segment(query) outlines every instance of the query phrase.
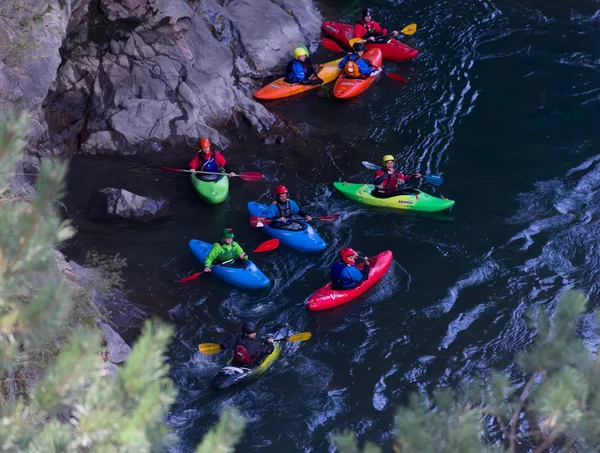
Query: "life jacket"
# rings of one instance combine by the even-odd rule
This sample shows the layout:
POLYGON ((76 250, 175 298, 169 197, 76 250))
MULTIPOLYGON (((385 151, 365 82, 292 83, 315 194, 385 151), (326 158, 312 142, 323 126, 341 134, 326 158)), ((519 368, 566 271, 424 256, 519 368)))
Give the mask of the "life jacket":
MULTIPOLYGON (((398 173, 399 172, 395 172, 391 175, 387 175, 383 182, 375 186, 376 192, 383 194, 388 194, 393 192, 397 190, 399 180, 398 173)), ((381 170, 376 173, 382 172, 382 175, 385 171, 381 170)))
POLYGON ((349 60, 345 65, 344 69, 345 75, 351 78, 356 78, 361 76, 358 66, 354 61, 349 60))
POLYGON ((283 217, 287 218, 291 218, 293 214, 289 200, 282 206, 279 202, 275 200, 275 201, 272 202, 277 206, 278 210, 278 214, 277 218, 283 217))
POLYGON ((289 83, 298 83, 305 79, 306 79, 306 74, 308 66, 307 61, 301 62, 300 60, 292 59, 287 63, 286 68, 286 74, 283 80, 289 83), (293 67, 297 63, 303 66, 304 74, 301 80, 296 80, 296 76, 294 72, 293 67))
POLYGON ((371 37, 375 37, 379 35, 378 34, 375 29, 375 24, 377 24, 373 21, 367 22, 364 21, 364 19, 360 19, 357 23, 361 25, 365 28, 367 32, 363 37, 365 40, 371 37))
POLYGON ((340 260, 333 265, 331 269, 331 281, 332 287, 340 289, 349 288, 353 287, 357 283, 354 279, 343 276, 344 271, 349 265, 344 262, 340 260))
MULTIPOLYGON (((210 157, 208 159, 204 159, 200 151, 198 154, 200 160, 200 164, 197 170, 199 171, 214 172, 218 173, 220 170, 219 166, 215 160, 214 153, 211 149, 210 157)), ((209 174, 204 176, 210 176, 209 174)), ((216 175, 211 175, 214 176, 216 175)))
POLYGON ((253 357, 243 345, 237 345, 234 351, 234 359, 239 362, 248 364, 254 362, 258 357, 258 355, 253 357))

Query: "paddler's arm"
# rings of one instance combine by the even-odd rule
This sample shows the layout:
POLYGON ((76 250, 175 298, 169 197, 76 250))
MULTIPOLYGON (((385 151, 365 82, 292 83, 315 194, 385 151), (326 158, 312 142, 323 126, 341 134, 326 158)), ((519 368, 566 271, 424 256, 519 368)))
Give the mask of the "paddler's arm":
POLYGON ((234 252, 242 259, 248 259, 248 257, 244 251, 238 243, 234 241, 232 244, 234 252))
POLYGON ((205 267, 204 272, 211 272, 211 266, 215 259, 221 254, 222 250, 222 249, 220 245, 221 244, 215 243, 206 257, 205 262, 205 267))

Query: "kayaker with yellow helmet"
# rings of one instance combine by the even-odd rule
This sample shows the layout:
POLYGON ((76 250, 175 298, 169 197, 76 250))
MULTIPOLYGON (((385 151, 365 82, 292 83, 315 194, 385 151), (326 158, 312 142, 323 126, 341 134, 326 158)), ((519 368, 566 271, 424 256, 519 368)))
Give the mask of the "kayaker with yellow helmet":
POLYGON ((382 169, 376 171, 373 178, 373 184, 375 185, 375 189, 371 195, 381 198, 385 198, 406 193, 406 189, 398 188, 398 186, 402 186, 409 181, 421 178, 421 173, 411 174, 404 174, 396 170, 395 165, 395 158, 391 155, 385 155, 382 159, 382 169))
POLYGON ((205 267, 204 272, 211 272, 211 267, 213 263, 220 264, 226 261, 241 259, 247 260, 249 258, 238 243, 234 241, 234 236, 232 228, 223 228, 222 233, 221 242, 214 243, 205 260, 205 267))
POLYGON ((308 52, 305 48, 301 47, 294 48, 294 58, 287 63, 286 70, 286 74, 283 80, 288 83, 297 83, 307 85, 318 85, 323 84, 323 80, 318 77, 310 60, 308 52))
POLYGON ((346 55, 338 65, 338 68, 344 69, 345 75, 352 78, 371 77, 376 76, 380 71, 380 69, 370 64, 367 60, 362 58, 365 50, 364 44, 361 42, 357 42, 352 45, 353 52, 346 55))

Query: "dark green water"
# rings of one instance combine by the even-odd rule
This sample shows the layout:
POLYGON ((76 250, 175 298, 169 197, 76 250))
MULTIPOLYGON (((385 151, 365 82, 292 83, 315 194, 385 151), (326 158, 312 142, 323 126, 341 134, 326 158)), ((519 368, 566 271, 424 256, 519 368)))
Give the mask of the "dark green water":
MULTIPOLYGON (((239 168, 267 173, 271 182, 284 182, 295 199, 313 213, 345 213, 341 222, 316 226, 329 245, 324 254, 306 255, 282 247, 267 255, 253 255, 254 262, 275 282, 269 289, 255 294, 233 289, 207 276, 180 288, 172 281, 200 267, 186 248, 188 239, 216 240, 221 226, 234 226, 241 244, 249 249, 267 238, 248 225, 245 204, 253 200, 267 201, 272 185, 232 183, 231 196, 224 205, 209 207, 196 200, 185 176, 161 174, 150 166, 185 164, 186 153, 136 160, 78 159, 73 164, 70 212, 83 208, 92 190, 112 184, 148 195, 168 197, 172 204, 172 215, 147 227, 120 226, 108 228, 91 224, 76 216, 80 230, 72 254, 92 246, 104 253, 121 253, 128 258, 129 298, 141 312, 158 314, 178 327, 169 360, 181 395, 167 420, 183 439, 176 451, 191 452, 224 407, 235 406, 251 421, 239 452, 330 451, 329 433, 341 429, 354 429, 362 437, 389 447, 395 407, 413 390, 424 393, 487 373, 491 367, 511 369, 513 356, 531 341, 525 314, 530 307, 551 310, 561 289, 578 286, 588 292, 594 308, 598 299, 598 240, 600 188, 600 108, 599 3, 590 1, 477 1, 466 3, 415 0, 400 2, 375 2, 376 19, 399 28, 414 21, 420 25, 417 35, 405 41, 422 52, 412 64, 385 63, 384 68, 410 79, 406 86, 382 77, 369 91, 351 102, 337 102, 313 93, 268 105, 278 115, 327 129, 336 142, 317 150, 236 142, 226 154, 239 168), (387 213, 363 208, 331 192, 335 180, 366 181, 371 175, 359 164, 362 159, 376 162, 387 153, 396 154, 405 170, 444 173, 443 195, 458 201, 450 215, 431 217, 387 213), (199 355, 196 344, 218 340, 248 318, 268 327, 287 321, 294 331, 312 331, 310 342, 290 345, 268 374, 251 386, 215 395, 207 386, 226 357, 199 355), (396 260, 380 285, 360 301, 328 312, 309 314, 302 304, 313 291, 325 283, 337 250, 350 245, 369 256, 391 248, 396 260)), ((349 22, 355 17, 350 12, 366 5, 343 2, 323 5, 326 18, 349 22)), ((582 329, 591 350, 598 348, 598 332, 584 322, 582 329)), ((312 61, 332 60, 336 56, 320 49, 312 61)))

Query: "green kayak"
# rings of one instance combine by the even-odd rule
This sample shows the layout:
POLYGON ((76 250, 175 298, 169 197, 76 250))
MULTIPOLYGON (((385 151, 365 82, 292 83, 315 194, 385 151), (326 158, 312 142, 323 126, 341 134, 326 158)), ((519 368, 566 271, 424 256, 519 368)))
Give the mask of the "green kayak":
POLYGON ((456 202, 445 198, 444 199, 432 196, 416 189, 414 194, 400 195, 388 198, 378 198, 371 195, 371 191, 374 190, 374 186, 367 184, 360 184, 344 182, 335 182, 334 186, 340 193, 353 200, 363 204, 385 208, 411 210, 429 212, 436 212, 445 210, 451 208, 456 202))
POLYGON ((207 181, 200 178, 194 174, 191 174, 191 180, 194 187, 199 196, 208 203, 213 204, 218 204, 223 202, 227 198, 229 187, 229 178, 224 176, 217 176, 215 180, 211 181, 207 181))

